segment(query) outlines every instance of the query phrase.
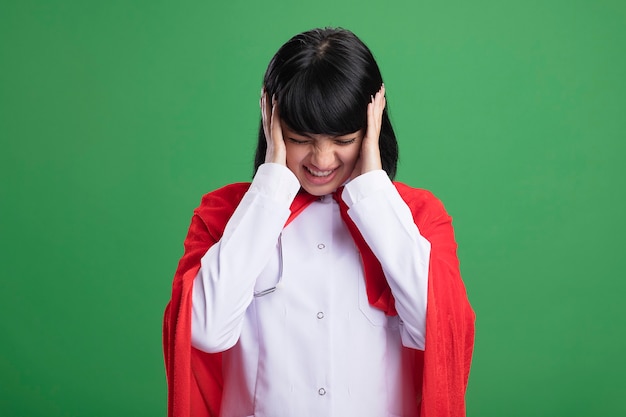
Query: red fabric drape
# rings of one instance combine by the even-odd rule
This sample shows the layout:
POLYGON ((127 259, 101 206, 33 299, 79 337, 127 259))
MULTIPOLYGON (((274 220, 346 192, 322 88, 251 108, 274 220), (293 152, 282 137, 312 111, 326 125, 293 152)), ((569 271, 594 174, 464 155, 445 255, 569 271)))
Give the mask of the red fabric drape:
MULTIPOLYGON (((394 183, 398 191, 411 210, 415 222, 421 233, 431 244, 426 325, 426 344, 424 352, 404 347, 403 354, 410 356, 416 387, 416 401, 421 404, 419 417, 465 417, 465 393, 468 380, 474 339, 474 313, 469 303, 459 271, 459 266, 451 220, 440 201, 427 191, 412 188, 400 183, 394 183)), ((172 286, 172 297, 165 310, 163 329, 163 343, 168 389, 168 417, 219 417, 223 381, 221 370, 221 354, 207 354, 191 347, 191 296, 193 281, 200 266, 200 260, 209 248, 221 238, 227 222, 249 187, 250 183, 239 183, 227 186, 206 195, 194 213, 184 245, 184 253, 179 263, 172 286)), ((345 204, 339 197, 338 202, 343 206, 342 215, 361 253, 364 268, 368 298, 371 304, 391 315, 395 314, 394 300, 379 263, 345 212, 345 204)), ((291 207, 292 213, 287 224, 316 198, 305 193, 299 193, 291 207)))

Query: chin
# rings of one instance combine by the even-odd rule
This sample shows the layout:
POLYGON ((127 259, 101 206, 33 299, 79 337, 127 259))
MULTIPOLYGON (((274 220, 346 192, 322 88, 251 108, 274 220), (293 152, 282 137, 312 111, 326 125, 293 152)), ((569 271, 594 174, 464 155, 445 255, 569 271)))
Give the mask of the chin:
POLYGON ((329 186, 331 185, 323 186, 312 186, 304 185, 301 183, 302 188, 307 192, 312 195, 317 196, 321 196, 333 193, 338 187, 339 186, 329 186))

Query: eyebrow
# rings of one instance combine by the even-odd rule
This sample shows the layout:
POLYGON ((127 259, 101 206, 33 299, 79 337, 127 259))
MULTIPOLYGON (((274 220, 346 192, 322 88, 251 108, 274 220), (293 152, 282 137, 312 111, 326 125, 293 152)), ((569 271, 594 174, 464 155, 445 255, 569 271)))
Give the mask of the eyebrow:
MULTIPOLYGON (((360 131, 355 131, 357 132, 352 132, 344 134, 338 135, 328 135, 330 138, 335 139, 341 138, 348 139, 352 139, 357 137, 359 132, 360 131), (346 137, 348 136, 354 136, 352 137, 346 137)), ((312 140, 315 140, 316 138, 307 133, 298 132, 290 128, 289 129, 292 133, 296 135, 303 136, 312 140)))

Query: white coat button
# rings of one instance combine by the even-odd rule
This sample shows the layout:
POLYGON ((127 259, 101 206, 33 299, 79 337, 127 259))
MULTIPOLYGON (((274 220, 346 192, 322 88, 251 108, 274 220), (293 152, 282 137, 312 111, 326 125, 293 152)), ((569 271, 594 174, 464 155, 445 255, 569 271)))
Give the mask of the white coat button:
POLYGON ((317 313, 317 318, 319 319, 323 319, 324 317, 324 313, 320 311, 320 312, 317 313))
POLYGON ((322 243, 321 243, 317 245, 317 248, 321 250, 325 248, 325 245, 322 243))
POLYGON ((326 390, 324 388, 320 388, 318 391, 318 393, 321 397, 322 396, 326 394, 326 390))

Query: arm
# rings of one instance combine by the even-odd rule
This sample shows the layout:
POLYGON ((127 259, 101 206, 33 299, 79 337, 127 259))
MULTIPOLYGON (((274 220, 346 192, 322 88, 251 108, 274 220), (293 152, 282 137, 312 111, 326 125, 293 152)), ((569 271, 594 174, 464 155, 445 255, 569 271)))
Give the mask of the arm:
POLYGON ((289 207, 299 188, 299 183, 293 174, 287 168, 277 164, 264 164, 259 169, 248 191, 228 222, 220 240, 210 247, 201 260, 201 265, 194 280, 192 306, 192 346, 207 352, 219 352, 232 347, 238 339, 245 312, 253 298, 253 291, 256 280, 270 258, 283 227, 290 213, 289 207))
POLYGON ((431 245, 420 233, 414 221, 411 211, 383 170, 369 172, 358 177, 345 186, 342 197, 350 209, 348 213, 372 251, 381 264, 388 284, 395 300, 395 307, 402 322, 401 333, 403 344, 408 347, 423 350, 425 345, 425 335, 429 261, 431 245))
POLYGON ((382 168, 379 143, 383 112, 386 105, 384 84, 372 98, 367 109, 367 129, 361 147, 360 156, 352 176, 354 179, 346 185, 342 197, 349 209, 348 214, 359 230, 368 245, 380 263, 394 298, 397 312, 403 323, 401 330, 402 340, 406 346, 424 350, 426 305, 428 278, 428 265, 430 245, 419 233, 409 209, 382 168))
POLYGON ((238 340, 245 312, 252 301, 255 281, 267 263, 290 212, 289 208, 300 186, 298 180, 286 166, 286 151, 281 131, 278 107, 275 100, 271 101, 263 88, 260 103, 264 131, 267 143, 266 163, 260 167, 248 191, 230 219, 220 240, 209 249, 202 259, 200 268, 194 280, 192 318, 192 346, 207 352, 219 352, 232 347, 238 340))

